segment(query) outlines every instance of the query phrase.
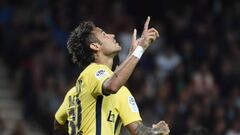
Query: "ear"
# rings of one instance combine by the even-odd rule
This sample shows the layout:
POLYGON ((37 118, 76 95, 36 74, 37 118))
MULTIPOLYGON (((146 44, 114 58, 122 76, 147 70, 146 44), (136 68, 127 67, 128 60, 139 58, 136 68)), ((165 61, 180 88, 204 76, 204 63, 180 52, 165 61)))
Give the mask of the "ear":
POLYGON ((90 47, 93 51, 99 51, 100 47, 100 45, 99 44, 95 42, 96 43, 92 43, 91 42, 90 47))

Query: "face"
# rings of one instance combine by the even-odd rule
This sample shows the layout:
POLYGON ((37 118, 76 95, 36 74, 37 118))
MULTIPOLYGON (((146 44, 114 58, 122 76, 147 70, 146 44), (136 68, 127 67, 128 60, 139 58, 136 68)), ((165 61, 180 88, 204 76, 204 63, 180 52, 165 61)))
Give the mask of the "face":
POLYGON ((121 50, 121 46, 119 46, 119 42, 118 44, 115 39, 115 35, 113 34, 108 34, 103 31, 103 30, 98 27, 96 27, 93 31, 93 32, 97 38, 102 44, 100 46, 100 52, 101 50, 103 54, 109 56, 113 55, 114 56, 121 50))

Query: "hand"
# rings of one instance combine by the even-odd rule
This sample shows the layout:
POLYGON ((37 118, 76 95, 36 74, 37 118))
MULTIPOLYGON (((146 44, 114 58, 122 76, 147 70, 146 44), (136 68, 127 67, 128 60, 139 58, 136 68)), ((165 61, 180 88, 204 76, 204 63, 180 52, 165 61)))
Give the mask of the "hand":
POLYGON ((148 29, 149 24, 150 20, 150 17, 148 17, 144 25, 144 29, 140 39, 139 41, 139 45, 143 47, 145 49, 147 49, 152 42, 155 41, 156 38, 159 37, 159 33, 158 32, 155 28, 152 28, 148 29))
POLYGON ((132 37, 131 46, 129 50, 129 52, 128 56, 130 56, 136 48, 138 44, 139 40, 140 39, 136 40, 137 36, 136 38, 137 34, 137 30, 135 29, 134 29, 132 37))
POLYGON ((160 135, 169 135, 170 131, 169 127, 167 126, 169 125, 164 122, 166 121, 161 121, 156 124, 154 124, 153 123, 152 128, 156 130, 160 130, 162 134, 160 135))

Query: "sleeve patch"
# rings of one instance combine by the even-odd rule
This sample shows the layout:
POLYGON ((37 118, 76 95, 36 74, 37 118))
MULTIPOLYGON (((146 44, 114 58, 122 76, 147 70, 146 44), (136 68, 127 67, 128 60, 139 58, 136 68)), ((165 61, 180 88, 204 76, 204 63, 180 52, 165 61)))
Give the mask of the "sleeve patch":
POLYGON ((104 69, 101 69, 97 71, 95 75, 95 77, 99 80, 100 80, 105 77, 109 75, 108 74, 104 69))
POLYGON ((136 103, 134 98, 131 96, 128 97, 128 101, 129 107, 130 107, 132 112, 139 112, 138 107, 136 103))

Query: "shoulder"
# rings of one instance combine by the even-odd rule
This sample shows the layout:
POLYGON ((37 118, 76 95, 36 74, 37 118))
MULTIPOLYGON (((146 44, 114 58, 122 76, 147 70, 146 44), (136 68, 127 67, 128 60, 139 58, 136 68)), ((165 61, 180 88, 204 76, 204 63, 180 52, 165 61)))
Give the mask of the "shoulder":
POLYGON ((68 97, 76 94, 77 93, 76 88, 75 86, 73 87, 67 92, 66 97, 68 97))
POLYGON ((91 64, 82 72, 80 76, 85 77, 91 77, 95 76, 99 81, 102 77, 109 75, 110 74, 112 74, 112 72, 107 66, 100 64, 93 63, 91 64))
POLYGON ((85 68, 81 74, 91 73, 95 71, 97 71, 101 69, 108 70, 108 69, 105 65, 93 63, 90 64, 90 65, 85 68))

